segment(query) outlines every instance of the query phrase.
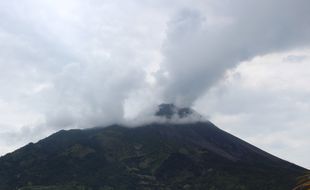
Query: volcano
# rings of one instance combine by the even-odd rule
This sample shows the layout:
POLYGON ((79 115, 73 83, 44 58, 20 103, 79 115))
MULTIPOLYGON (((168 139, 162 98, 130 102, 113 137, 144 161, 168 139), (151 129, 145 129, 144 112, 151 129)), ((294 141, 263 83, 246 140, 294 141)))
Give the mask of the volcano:
POLYGON ((296 178, 304 173, 306 169, 276 157, 220 129, 209 121, 203 120, 201 115, 190 108, 179 108, 172 104, 161 104, 155 115, 156 117, 165 118, 166 122, 155 122, 135 127, 129 127, 118 125, 88 129, 82 129, 62 130, 36 143, 31 143, 19 149, 0 158, 0 190, 67 190, 71 189, 96 190, 174 190, 186 189, 201 190, 290 190, 296 183, 296 178), (192 118, 186 122, 171 122, 178 119, 182 120, 192 118))

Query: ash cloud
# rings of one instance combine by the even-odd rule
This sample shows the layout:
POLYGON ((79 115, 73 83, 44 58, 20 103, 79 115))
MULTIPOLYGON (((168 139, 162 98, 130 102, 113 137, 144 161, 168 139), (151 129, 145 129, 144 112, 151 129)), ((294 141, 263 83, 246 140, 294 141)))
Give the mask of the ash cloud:
POLYGON ((164 59, 157 77, 159 82, 162 86, 163 97, 166 102, 173 102, 177 104, 190 105, 224 76, 225 72, 243 61, 249 60, 256 56, 289 50, 296 48, 308 47, 310 40, 310 2, 306 0, 300 0, 296 1, 288 0, 272 0, 252 1, 239 0, 235 1, 221 1, 217 3, 213 1, 212 14, 208 16, 208 9, 203 10, 193 9, 185 9, 179 12, 167 25, 167 36, 163 46, 163 51, 164 59))

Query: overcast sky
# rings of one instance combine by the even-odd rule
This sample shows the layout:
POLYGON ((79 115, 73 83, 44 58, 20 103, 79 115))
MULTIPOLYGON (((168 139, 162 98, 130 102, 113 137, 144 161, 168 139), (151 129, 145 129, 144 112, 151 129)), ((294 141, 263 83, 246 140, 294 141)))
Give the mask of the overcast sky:
POLYGON ((310 0, 143 0, 46 0, 0 1, 0 156, 32 141, 36 141, 60 129, 81 128, 125 122, 142 116, 161 102, 170 102, 183 106, 191 106, 221 128, 279 157, 301 165, 310 168, 310 85, 310 0))

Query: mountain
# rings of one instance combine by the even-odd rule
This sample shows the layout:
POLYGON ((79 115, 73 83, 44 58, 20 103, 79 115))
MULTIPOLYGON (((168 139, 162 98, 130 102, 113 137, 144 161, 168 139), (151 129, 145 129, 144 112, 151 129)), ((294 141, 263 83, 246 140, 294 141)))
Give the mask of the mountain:
MULTIPOLYGON (((78 189, 89 190, 176 190, 184 189, 197 190, 290 190, 296 182, 296 177, 302 175, 306 170, 298 166, 278 158, 261 150, 242 140, 220 129, 210 122, 198 120, 194 122, 174 123, 175 122, 153 123, 133 128, 116 125, 102 128, 62 130, 36 143, 31 143, 19 149, 0 158, 0 190, 74 190, 78 189)), ((156 117, 175 118, 200 117, 196 112, 189 108, 178 108, 171 104, 162 104, 156 113, 156 117)))

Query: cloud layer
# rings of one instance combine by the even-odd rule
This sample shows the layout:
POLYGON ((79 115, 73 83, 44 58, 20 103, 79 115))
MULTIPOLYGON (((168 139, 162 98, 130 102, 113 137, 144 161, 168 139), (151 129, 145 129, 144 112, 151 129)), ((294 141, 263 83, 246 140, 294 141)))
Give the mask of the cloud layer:
POLYGON ((256 56, 268 53, 276 52, 309 46, 310 40, 310 5, 309 1, 293 1, 289 0, 281 1, 271 1, 267 0, 259 1, 247 1, 239 0, 237 1, 220 1, 213 9, 214 15, 203 14, 205 13, 197 10, 185 9, 180 12, 168 23, 167 38, 164 44, 164 60, 161 65, 164 88, 164 97, 169 101, 190 105, 216 82, 223 77, 224 73, 229 69, 232 68, 242 61, 249 60, 256 56))

